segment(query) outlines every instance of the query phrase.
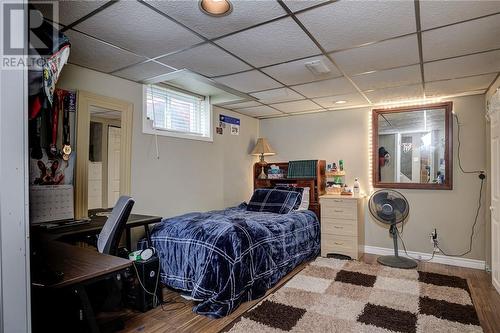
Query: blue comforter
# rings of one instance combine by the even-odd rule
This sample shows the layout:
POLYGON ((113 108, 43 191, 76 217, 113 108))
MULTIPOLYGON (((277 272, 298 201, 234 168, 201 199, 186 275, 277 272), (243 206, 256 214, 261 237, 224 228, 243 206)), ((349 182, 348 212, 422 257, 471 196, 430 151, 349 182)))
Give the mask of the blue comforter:
POLYGON ((236 207, 203 213, 191 213, 164 220, 153 228, 151 236, 153 244, 159 254, 161 265, 161 280, 167 286, 187 292, 194 298, 203 300, 193 308, 196 313, 216 318, 228 315, 243 302, 258 298, 298 265, 317 256, 320 249, 320 228, 318 220, 312 211, 293 211, 288 214, 263 213, 246 211, 246 203, 236 207))

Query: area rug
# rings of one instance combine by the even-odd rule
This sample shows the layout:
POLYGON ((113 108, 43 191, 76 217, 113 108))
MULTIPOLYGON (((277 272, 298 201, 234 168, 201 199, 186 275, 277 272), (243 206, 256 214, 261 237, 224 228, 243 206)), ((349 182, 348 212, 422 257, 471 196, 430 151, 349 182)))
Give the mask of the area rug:
POLYGON ((326 258, 318 258, 283 286, 236 320, 227 331, 232 333, 265 332, 368 332, 372 333, 393 332, 413 333, 422 332, 482 332, 478 317, 471 299, 467 281, 459 277, 419 271, 398 269, 377 265, 371 265, 355 261, 348 261, 326 258))

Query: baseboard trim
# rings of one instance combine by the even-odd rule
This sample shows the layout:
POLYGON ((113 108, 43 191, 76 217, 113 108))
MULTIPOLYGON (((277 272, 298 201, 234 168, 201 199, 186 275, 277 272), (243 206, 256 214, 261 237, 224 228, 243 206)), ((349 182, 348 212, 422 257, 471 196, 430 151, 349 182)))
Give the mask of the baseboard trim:
MULTIPOLYGON (((467 258, 450 257, 436 254, 430 262, 456 266, 476 269, 485 270, 486 264, 484 260, 469 259, 467 258)), ((385 248, 372 246, 364 246, 365 253, 380 255, 390 255, 394 254, 394 250, 389 248, 385 248)), ((409 256, 416 258, 420 258, 425 259, 430 258, 433 254, 411 251, 407 251, 409 256)), ((399 255, 402 256, 408 257, 403 250, 399 250, 399 255)))

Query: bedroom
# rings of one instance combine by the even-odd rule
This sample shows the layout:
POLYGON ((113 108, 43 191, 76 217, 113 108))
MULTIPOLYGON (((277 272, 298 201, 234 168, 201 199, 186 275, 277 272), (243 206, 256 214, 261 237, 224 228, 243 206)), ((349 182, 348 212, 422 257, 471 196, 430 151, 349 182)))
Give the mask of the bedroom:
MULTIPOLYGON (((2 193, 0 199, 2 268, 2 328, 7 332, 56 330, 138 332, 297 331, 500 331, 500 265, 497 187, 498 171, 498 128, 500 53, 500 1, 214 1, 43 1, 2 3, 3 18, 15 3, 30 16, 31 46, 42 59, 51 59, 51 79, 36 87, 43 73, 38 66, 12 68, 16 54, 3 51, 0 126, 2 193), (405 203, 402 221, 394 228, 372 216, 369 207, 378 207, 374 192, 394 189, 405 203), (396 238, 400 256, 418 263, 418 269, 396 270, 378 263, 376 259, 392 254, 396 238), (114 241, 103 246, 97 239, 107 221, 124 219, 108 210, 119 205, 130 220, 117 230, 108 229, 114 241), (146 266, 148 260, 131 261, 118 258, 142 246, 149 247, 156 270, 146 266), (129 279, 136 284, 135 292, 149 300, 146 313, 127 303, 129 279), (111 320, 98 309, 105 303, 121 304, 111 320), (54 43, 49 53, 42 53, 33 38, 54 43), (139 281, 164 294, 153 297, 136 285, 139 281), (114 267, 113 275, 99 266, 101 260, 114 267), (279 215, 266 195, 280 201, 279 215), (64 263, 82 268, 79 272, 65 270, 64 263), (140 268, 154 275, 140 280, 140 268), (114 205, 120 195, 133 198, 114 205), (3 108, 25 110, 18 113, 6 113, 3 108), (215 260, 208 248, 221 252, 215 260), (42 103, 34 108, 37 95, 42 103)), ((12 16, 1 29, 25 29, 19 16, 12 16)))

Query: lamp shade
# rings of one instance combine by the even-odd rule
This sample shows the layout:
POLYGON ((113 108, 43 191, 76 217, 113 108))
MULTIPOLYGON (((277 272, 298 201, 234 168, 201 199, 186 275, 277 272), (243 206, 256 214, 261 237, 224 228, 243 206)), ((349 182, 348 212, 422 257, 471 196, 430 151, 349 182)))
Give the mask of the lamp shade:
POLYGON ((272 147, 270 145, 266 138, 258 138, 258 139, 254 148, 251 153, 251 155, 259 155, 263 154, 264 156, 275 155, 276 153, 272 147))

